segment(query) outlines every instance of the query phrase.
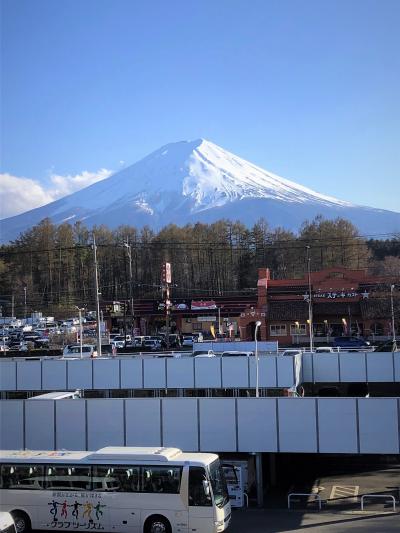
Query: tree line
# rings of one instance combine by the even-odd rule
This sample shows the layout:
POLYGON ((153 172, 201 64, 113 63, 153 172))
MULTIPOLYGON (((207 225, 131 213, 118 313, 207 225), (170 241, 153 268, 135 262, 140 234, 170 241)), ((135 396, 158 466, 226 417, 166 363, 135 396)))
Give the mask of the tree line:
POLYGON ((256 289, 258 267, 269 267, 273 278, 278 279, 303 277, 309 261, 310 268, 315 271, 330 267, 363 268, 376 275, 387 275, 399 280, 400 252, 399 236, 384 240, 367 239, 360 235, 356 227, 346 219, 326 220, 319 216, 311 221, 304 222, 297 233, 281 228, 270 228, 266 220, 260 219, 251 229, 238 221, 221 220, 211 224, 196 223, 181 227, 170 225, 158 231, 145 227, 140 229, 128 226, 121 226, 114 230, 102 225, 89 229, 82 223, 55 225, 47 218, 0 249, 0 296, 3 315, 18 314, 39 310, 59 316, 70 314, 74 306, 85 306, 93 309, 95 300, 94 281, 93 234, 96 238, 101 297, 102 301, 129 300, 131 289, 133 298, 161 298, 161 264, 166 261, 172 264, 173 298, 191 298, 221 295, 241 295, 256 289))

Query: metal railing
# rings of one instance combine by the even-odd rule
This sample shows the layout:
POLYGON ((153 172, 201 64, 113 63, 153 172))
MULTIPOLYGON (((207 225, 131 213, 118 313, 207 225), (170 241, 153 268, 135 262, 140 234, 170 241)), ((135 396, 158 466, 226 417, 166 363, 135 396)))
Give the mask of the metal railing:
POLYGON ((396 508, 396 501, 394 496, 393 495, 385 494, 365 494, 361 496, 361 509, 363 512, 364 508, 364 499, 367 498, 379 498, 381 499, 385 497, 386 501, 391 500, 393 505, 393 512, 395 512, 396 508))
POLYGON ((289 494, 288 495, 288 508, 290 511, 290 502, 292 497, 295 496, 299 496, 310 497, 310 496, 314 498, 318 501, 318 506, 320 511, 322 507, 322 502, 321 498, 319 494, 311 493, 291 493, 289 494))

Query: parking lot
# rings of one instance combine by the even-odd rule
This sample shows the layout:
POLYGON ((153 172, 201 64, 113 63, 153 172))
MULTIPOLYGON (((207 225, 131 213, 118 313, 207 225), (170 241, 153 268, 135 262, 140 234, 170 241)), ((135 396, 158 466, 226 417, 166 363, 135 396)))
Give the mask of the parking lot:
POLYGON ((235 510, 232 518, 231 533, 261 533, 299 531, 316 532, 337 532, 352 531, 381 533, 400 530, 400 464, 398 456, 393 457, 377 456, 327 456, 282 454, 277 461, 277 478, 275 487, 266 486, 264 508, 260 509, 254 508, 235 510), (392 512, 392 501, 388 498, 365 499, 365 508, 361 512, 361 496, 367 494, 381 494, 394 496, 396 503, 396 512, 392 512), (321 510, 319 510, 316 496, 300 497, 293 496, 290 510, 287 509, 287 494, 296 492, 316 495, 321 498, 321 510))

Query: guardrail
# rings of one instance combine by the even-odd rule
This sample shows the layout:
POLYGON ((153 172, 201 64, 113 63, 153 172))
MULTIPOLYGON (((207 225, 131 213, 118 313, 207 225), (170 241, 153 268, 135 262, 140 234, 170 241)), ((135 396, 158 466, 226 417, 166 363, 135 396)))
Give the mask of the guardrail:
POLYGON ((383 494, 366 494, 361 496, 361 508, 362 512, 364 509, 364 499, 367 498, 384 498, 387 500, 391 500, 393 505, 393 512, 395 512, 396 508, 396 501, 394 496, 393 495, 383 494))
POLYGON ((318 502, 318 506, 320 511, 322 507, 322 502, 321 498, 319 494, 311 493, 290 493, 288 496, 288 508, 290 511, 290 501, 293 496, 306 496, 310 497, 311 496, 315 498, 318 502))

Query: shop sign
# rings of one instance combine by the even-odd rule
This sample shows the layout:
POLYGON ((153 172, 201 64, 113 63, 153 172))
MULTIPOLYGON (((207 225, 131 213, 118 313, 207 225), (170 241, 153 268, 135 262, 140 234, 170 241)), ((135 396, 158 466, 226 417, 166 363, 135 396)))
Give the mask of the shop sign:
MULTIPOLYGON (((361 293, 354 291, 343 290, 341 291, 335 291, 321 292, 319 291, 312 294, 312 299, 332 299, 357 298, 361 296, 363 300, 369 298, 369 292, 365 291, 361 293)), ((309 293, 305 293, 303 296, 304 301, 309 301, 309 293)))
POLYGON ((198 322, 216 322, 217 320, 216 316, 198 316, 197 319, 198 322))

